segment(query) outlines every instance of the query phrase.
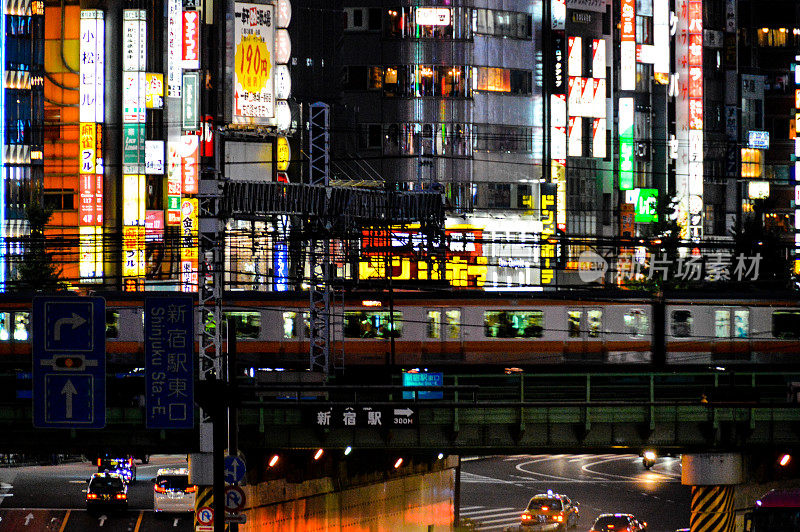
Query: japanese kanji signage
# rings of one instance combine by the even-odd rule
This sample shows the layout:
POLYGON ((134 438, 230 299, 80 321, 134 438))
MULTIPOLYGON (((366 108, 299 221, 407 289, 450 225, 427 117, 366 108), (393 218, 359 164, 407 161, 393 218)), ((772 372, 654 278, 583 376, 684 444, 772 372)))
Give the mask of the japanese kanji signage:
POLYGON ((265 119, 275 117, 274 87, 275 17, 275 6, 267 4, 237 3, 235 5, 234 17, 235 59, 234 71, 233 122, 266 123, 265 119))
POLYGON ((313 412, 313 424, 318 427, 325 428, 335 427, 340 428, 344 427, 363 428, 385 428, 417 425, 417 409, 404 406, 395 408, 389 407, 360 406, 316 408, 313 412))
POLYGON ((172 294, 168 297, 148 297, 145 302, 145 321, 146 409, 146 425, 148 429, 192 429, 194 421, 193 377, 194 337, 193 299, 172 294))

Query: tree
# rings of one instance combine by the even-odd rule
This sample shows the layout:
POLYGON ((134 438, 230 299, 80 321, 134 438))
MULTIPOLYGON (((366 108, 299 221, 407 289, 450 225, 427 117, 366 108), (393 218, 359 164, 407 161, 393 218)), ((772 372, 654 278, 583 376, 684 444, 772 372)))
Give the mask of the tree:
POLYGON ((45 227, 52 215, 52 210, 45 207, 35 198, 26 207, 26 214, 30 227, 30 235, 26 240, 25 250, 22 261, 17 268, 17 279, 11 283, 15 289, 48 292, 54 292, 68 289, 67 285, 61 278, 63 269, 55 264, 51 253, 47 251, 47 242, 44 232, 45 227))
POLYGON ((785 241, 787 230, 764 225, 763 214, 767 207, 763 200, 755 200, 753 206, 753 215, 745 218, 741 227, 732 233, 734 241, 733 255, 734 260, 740 255, 749 259, 760 256, 758 275, 757 279, 746 279, 755 281, 758 285, 767 288, 786 288, 792 285, 792 263, 789 253, 789 242, 785 241))
MULTIPOLYGON (((676 213, 677 199, 668 197, 659 197, 656 206, 656 220, 648 225, 644 237, 651 264, 653 260, 665 260, 672 265, 676 264, 679 256, 679 248, 683 245, 676 213)), ((629 288, 655 292, 671 289, 680 288, 680 282, 669 276, 664 280, 662 274, 653 272, 652 278, 640 280, 630 280, 625 282, 625 286, 629 288)))

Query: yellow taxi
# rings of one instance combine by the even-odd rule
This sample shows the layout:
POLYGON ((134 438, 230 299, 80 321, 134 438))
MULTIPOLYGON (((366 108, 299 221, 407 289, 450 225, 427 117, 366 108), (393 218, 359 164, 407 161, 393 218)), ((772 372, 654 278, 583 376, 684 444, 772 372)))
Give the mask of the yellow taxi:
POLYGON ((550 489, 547 493, 539 494, 532 497, 521 517, 520 525, 524 531, 539 532, 564 531, 571 527, 576 526, 579 516, 578 503, 571 501, 566 495, 554 493, 550 489))

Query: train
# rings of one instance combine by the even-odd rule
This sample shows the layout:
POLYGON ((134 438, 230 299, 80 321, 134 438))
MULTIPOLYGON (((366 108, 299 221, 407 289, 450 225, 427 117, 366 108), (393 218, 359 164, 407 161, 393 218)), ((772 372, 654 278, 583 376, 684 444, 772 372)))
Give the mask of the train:
MULTIPOLYGON (((450 371, 524 370, 548 365, 566 369, 633 366, 672 367, 790 364, 800 361, 800 298, 790 293, 737 295, 683 293, 654 296, 626 291, 578 293, 447 291, 394 291, 349 291, 341 306, 335 306, 331 316, 331 363, 339 368, 438 368, 450 371)), ((309 363, 309 298, 305 292, 227 292, 222 301, 224 316, 236 322, 236 350, 238 363, 248 368, 305 369, 309 363)), ((106 359, 111 368, 144 367, 144 332, 143 303, 146 293, 96 293, 106 299, 106 359)), ((25 368, 30 364, 31 298, 17 295, 0 299, 0 364, 25 368)))

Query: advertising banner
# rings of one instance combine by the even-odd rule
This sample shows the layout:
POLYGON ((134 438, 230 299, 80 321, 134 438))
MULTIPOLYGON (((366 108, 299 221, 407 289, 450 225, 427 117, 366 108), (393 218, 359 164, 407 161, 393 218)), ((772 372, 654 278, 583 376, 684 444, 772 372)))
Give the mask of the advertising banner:
POLYGON ((233 122, 260 123, 268 123, 268 119, 275 116, 274 86, 275 18, 274 5, 235 2, 234 15, 234 59, 233 122))

